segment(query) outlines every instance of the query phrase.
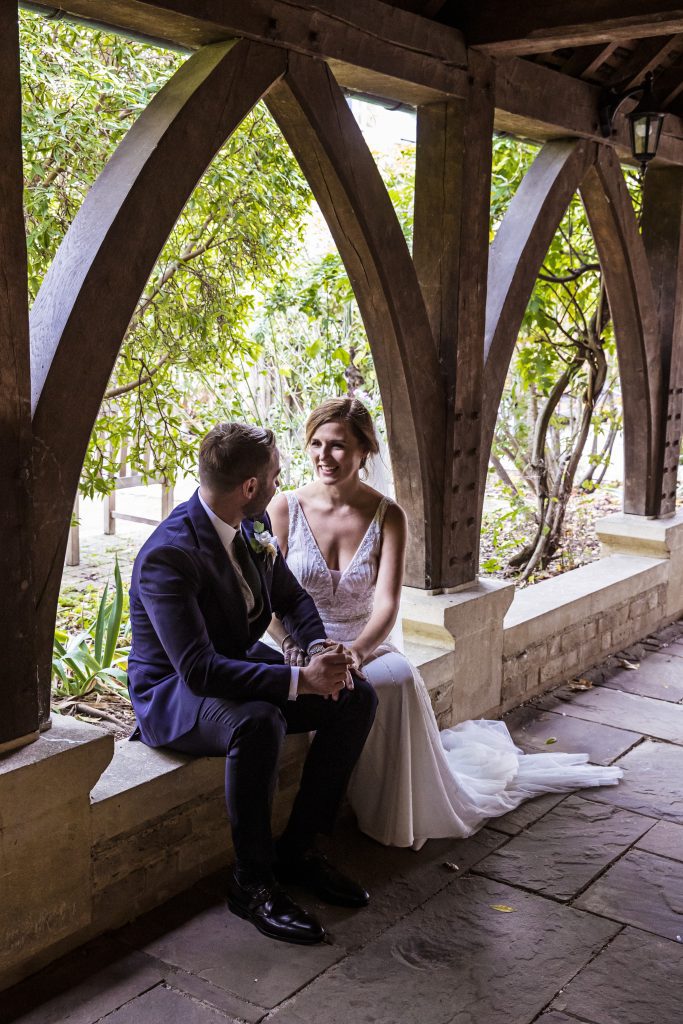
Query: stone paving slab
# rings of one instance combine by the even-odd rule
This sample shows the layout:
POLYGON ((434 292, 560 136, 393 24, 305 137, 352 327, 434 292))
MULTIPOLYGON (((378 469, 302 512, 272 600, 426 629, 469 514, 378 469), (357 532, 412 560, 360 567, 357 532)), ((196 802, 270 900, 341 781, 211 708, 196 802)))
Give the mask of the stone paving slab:
POLYGON ((608 802, 655 818, 662 818, 683 824, 683 749, 677 745, 646 740, 629 752, 617 763, 626 770, 624 776, 618 785, 584 791, 586 799, 608 802))
POLYGON ((679 657, 683 658, 683 638, 679 638, 673 642, 665 648, 667 653, 673 656, 679 657))
POLYGON ((683 862, 683 826, 672 822, 660 821, 644 836, 637 842, 636 847, 655 854, 683 862))
POLYGON ((527 801, 514 810, 499 818, 491 819, 488 823, 489 828, 507 835, 517 835, 548 812, 566 798, 566 794, 560 793, 558 794, 547 794, 527 801))
POLYGON ((193 999, 187 995, 161 985, 138 997, 106 1017, 106 1024, 238 1024, 235 1020, 226 1016, 215 1008, 193 999))
MULTIPOLYGON (((553 1003, 553 1007, 571 1014, 571 1020, 589 1021, 593 1024, 679 1024, 682 1018, 683 994, 683 946, 627 927, 586 967, 569 984, 553 1003)), ((555 1024, 555 1022, 540 1018, 546 1024, 555 1024)))
MULTIPOLYGON (((382 846, 361 833, 347 821, 340 842, 320 843, 335 865, 363 883, 371 893, 371 904, 360 912, 321 903, 295 887, 288 889, 297 902, 311 911, 322 921, 334 943, 349 951, 367 943, 446 886, 456 877, 486 857, 506 840, 502 834, 485 828, 469 839, 451 840, 432 840, 419 851, 382 846)), ((202 882, 201 887, 212 893, 224 893, 227 882, 226 873, 222 872, 202 882)))
POLYGON ((654 825, 654 820, 610 805, 601 805, 576 796, 566 799, 523 833, 514 838, 502 849, 485 858, 476 868, 477 873, 555 897, 561 900, 569 900, 587 886, 590 881, 654 825))
POLYGON ((186 894, 168 902, 117 933, 122 942, 140 949, 149 955, 209 983, 261 1008, 272 1008, 344 956, 344 948, 325 943, 310 947, 278 942, 261 935, 252 925, 232 914, 223 900, 195 892, 189 902, 186 894))
POLYGON ((0 1024, 15 1022, 27 1024, 92 1024, 163 980, 163 971, 155 961, 141 953, 124 948, 109 938, 101 938, 62 958, 32 977, 0 995, 0 1024))
POLYGON ((537 1024, 596 1024, 596 1021, 588 1021, 586 1017, 577 1018, 576 1016, 568 1017, 563 1013, 555 1011, 542 1014, 537 1020, 537 1024))
POLYGON ((653 653, 644 658, 636 671, 621 668, 616 671, 607 673, 599 685, 649 697, 675 702, 683 702, 683 665, 680 657, 673 656, 668 653, 653 653))
POLYGON ((683 705, 666 702, 661 700, 623 692, 600 685, 594 689, 577 693, 563 687, 546 696, 540 698, 535 702, 536 706, 545 711, 554 711, 589 721, 599 722, 642 734, 683 744, 683 705))
POLYGON ((563 985, 618 931, 618 925, 481 877, 465 876, 452 884, 373 943, 342 961, 266 1019, 278 1024, 346 1024, 367 1021, 384 1024, 530 1024, 563 985), (510 912, 497 911, 494 906, 512 908, 510 912))
POLYGON ((517 709, 505 717, 505 722, 516 744, 527 752, 543 752, 588 753, 591 762, 599 764, 610 764, 641 739, 641 733, 624 730, 600 723, 589 722, 567 715, 546 711, 528 705, 517 709), (555 739, 554 743, 548 744, 548 739, 555 739))
POLYGON ((632 850, 621 858, 576 901, 575 906, 626 924, 631 924, 676 942, 683 942, 683 863, 638 850, 632 850))

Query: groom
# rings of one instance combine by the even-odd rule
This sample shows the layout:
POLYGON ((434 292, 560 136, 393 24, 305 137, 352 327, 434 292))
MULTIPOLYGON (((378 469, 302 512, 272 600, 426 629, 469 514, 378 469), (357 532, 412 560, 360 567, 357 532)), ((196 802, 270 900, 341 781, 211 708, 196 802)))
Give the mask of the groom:
POLYGON ((134 567, 129 598, 133 639, 129 663, 130 692, 138 723, 137 736, 152 747, 165 746, 191 755, 226 756, 226 797, 236 859, 227 897, 230 909, 272 938, 306 944, 321 942, 326 935, 317 920, 292 901, 274 879, 302 885, 324 901, 347 906, 364 906, 370 898, 363 888, 337 871, 314 847, 315 834, 330 832, 352 769, 362 749, 374 716, 377 698, 367 681, 350 675, 350 655, 328 640, 313 601, 294 577, 270 537, 265 509, 275 492, 281 467, 273 431, 237 423, 215 425, 200 445, 198 491, 160 524, 139 552, 134 567), (270 827, 271 808, 281 747, 286 733, 315 731, 289 822, 274 850, 270 827), (304 668, 288 667, 279 653, 259 642, 274 612, 310 661, 304 668))

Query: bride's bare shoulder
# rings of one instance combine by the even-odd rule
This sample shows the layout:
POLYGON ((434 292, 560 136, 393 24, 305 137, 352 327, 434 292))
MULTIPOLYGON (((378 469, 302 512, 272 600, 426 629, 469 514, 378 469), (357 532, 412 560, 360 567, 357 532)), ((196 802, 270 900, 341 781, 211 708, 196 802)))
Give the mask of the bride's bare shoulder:
POLYGON ((286 492, 280 492, 274 496, 268 507, 268 514, 270 518, 273 531, 282 550, 286 553, 289 531, 289 510, 287 496, 286 492))
POLYGON ((389 516, 395 521, 406 518, 401 506, 395 500, 379 491, 367 484, 363 484, 363 492, 367 499, 368 504, 373 504, 378 508, 382 500, 386 500, 386 506, 385 517, 389 516))

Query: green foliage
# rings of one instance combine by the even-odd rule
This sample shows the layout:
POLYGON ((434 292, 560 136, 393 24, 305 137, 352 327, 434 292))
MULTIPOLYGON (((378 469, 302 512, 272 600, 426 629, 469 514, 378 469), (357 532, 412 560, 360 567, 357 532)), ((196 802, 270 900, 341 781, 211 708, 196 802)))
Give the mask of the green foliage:
POLYGON ((509 558, 519 547, 533 525, 533 513, 528 504, 511 488, 502 486, 496 492, 496 507, 485 509, 482 520, 482 544, 480 568, 484 574, 500 574, 504 572, 509 558))
MULTIPOLYGON (((165 246, 130 323, 85 459, 81 488, 88 495, 109 490, 123 443, 127 444, 130 471, 174 481, 179 473, 195 466, 197 440, 217 418, 211 394, 222 389, 221 413, 227 407, 233 416, 248 416, 248 390, 239 385, 261 351, 248 330, 255 306, 283 274, 300 247, 311 198, 299 167, 264 107, 259 105, 220 151, 195 190, 165 246)), ((24 107, 24 145, 30 291, 34 294, 84 196, 129 127, 180 64, 181 56, 23 12, 21 18, 24 107)))
POLYGON ((117 558, 114 570, 114 591, 110 600, 108 583, 100 599, 96 616, 88 629, 79 631, 72 635, 63 630, 56 629, 53 652, 53 676, 55 696, 59 698, 79 698, 95 692, 111 691, 128 700, 126 667, 129 650, 127 643, 129 623, 124 618, 124 590, 117 558))

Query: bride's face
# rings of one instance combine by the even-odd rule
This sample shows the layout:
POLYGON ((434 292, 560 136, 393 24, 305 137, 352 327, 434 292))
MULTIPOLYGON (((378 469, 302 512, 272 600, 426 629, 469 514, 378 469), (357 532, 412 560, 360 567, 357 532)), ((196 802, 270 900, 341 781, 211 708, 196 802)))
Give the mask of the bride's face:
POLYGON ((365 452, 345 422, 332 421, 320 426, 312 437, 308 449, 316 478, 323 483, 336 485, 357 478, 365 452))

